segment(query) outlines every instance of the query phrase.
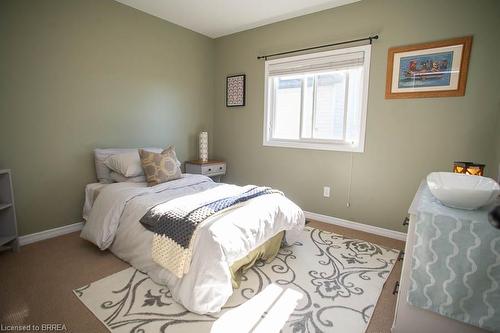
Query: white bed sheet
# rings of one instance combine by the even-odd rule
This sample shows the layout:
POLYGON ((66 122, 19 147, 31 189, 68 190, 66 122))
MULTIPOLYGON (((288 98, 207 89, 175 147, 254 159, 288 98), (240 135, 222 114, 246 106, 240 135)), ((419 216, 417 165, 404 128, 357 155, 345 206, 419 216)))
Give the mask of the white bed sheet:
POLYGON ((145 229, 138 221, 152 207, 162 202, 219 186, 209 178, 201 175, 184 175, 181 179, 148 188, 142 183, 123 183, 111 184, 101 189, 82 232, 82 237, 95 243, 102 249, 109 247, 114 254, 138 269, 146 273, 157 283, 167 285, 175 299, 191 311, 199 313, 211 313, 218 312, 233 292, 229 267, 235 261, 245 256, 251 251, 281 231, 286 230, 286 240, 290 244, 296 240, 305 223, 303 211, 287 198, 279 194, 267 195, 255 198, 238 207, 216 215, 203 223, 199 230, 189 271, 180 279, 154 262, 151 257, 151 250, 153 233, 145 229))
POLYGON ((109 184, 101 183, 91 183, 86 185, 85 190, 85 198, 82 215, 84 220, 87 220, 95 200, 99 194, 102 189, 109 184))

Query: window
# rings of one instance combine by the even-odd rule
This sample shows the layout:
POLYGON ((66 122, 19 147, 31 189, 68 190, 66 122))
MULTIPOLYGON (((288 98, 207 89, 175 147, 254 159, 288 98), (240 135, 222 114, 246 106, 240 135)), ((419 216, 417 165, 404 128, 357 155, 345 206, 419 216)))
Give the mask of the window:
POLYGON ((265 61, 266 91, 264 138, 264 145, 271 146, 343 151, 363 152, 365 131, 368 82, 371 45, 355 47, 265 61))

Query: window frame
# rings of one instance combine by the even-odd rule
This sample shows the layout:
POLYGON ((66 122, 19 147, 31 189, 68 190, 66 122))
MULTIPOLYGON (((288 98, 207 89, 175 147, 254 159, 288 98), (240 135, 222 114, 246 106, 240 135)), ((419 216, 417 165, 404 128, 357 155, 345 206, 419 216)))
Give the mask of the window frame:
MULTIPOLYGON (((293 148, 321 150, 353 152, 364 152, 366 126, 369 78, 371 51, 371 44, 366 45, 332 50, 270 60, 265 62, 264 107, 263 142, 263 146, 293 148), (275 97, 274 81, 271 85, 272 91, 268 90, 270 82, 268 73, 269 71, 269 65, 292 61, 312 59, 327 56, 358 52, 364 52, 363 75, 362 83, 363 91, 361 99, 360 131, 358 143, 350 143, 340 140, 316 139, 302 138, 303 114, 304 100, 303 95, 301 106, 299 135, 301 139, 277 139, 272 137, 275 113, 273 108, 275 97)), ((346 90, 348 92, 349 86, 348 77, 347 75, 346 90)), ((344 122, 347 122, 347 112, 344 116, 344 122)), ((344 125, 344 137, 347 130, 344 125)), ((304 89, 302 89, 302 95, 304 94, 304 89)), ((313 98, 314 103, 316 98, 313 98)), ((317 84, 315 79, 315 85, 317 84)))

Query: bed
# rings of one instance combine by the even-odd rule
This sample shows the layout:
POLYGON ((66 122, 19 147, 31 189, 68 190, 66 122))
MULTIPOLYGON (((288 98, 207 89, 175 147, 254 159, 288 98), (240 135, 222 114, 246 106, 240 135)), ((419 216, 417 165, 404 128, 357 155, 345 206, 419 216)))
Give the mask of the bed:
POLYGON ((174 200, 182 200, 198 193, 216 189, 221 185, 202 175, 183 174, 181 178, 154 186, 148 187, 146 183, 135 183, 125 182, 106 184, 93 184, 87 186, 84 213, 87 221, 81 233, 81 237, 94 243, 102 250, 108 249, 119 258, 129 263, 137 269, 148 274, 156 283, 168 286, 174 299, 190 311, 202 314, 219 312, 233 292, 233 275, 232 266, 237 263, 241 265, 251 263, 251 260, 244 262, 246 257, 284 232, 284 243, 293 244, 302 230, 305 222, 303 211, 283 195, 276 193, 260 196, 225 210, 205 220, 200 226, 194 241, 194 249, 189 270, 180 278, 152 260, 152 241, 154 234, 138 222, 150 209, 160 204, 174 200))

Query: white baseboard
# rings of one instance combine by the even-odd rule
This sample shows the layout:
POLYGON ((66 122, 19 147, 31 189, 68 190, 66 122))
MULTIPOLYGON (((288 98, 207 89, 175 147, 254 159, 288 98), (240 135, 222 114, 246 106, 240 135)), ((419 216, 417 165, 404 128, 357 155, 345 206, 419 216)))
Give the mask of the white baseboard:
POLYGON ((392 230, 369 225, 351 221, 330 216, 305 211, 305 216, 310 219, 339 226, 370 233, 377 235, 399 240, 406 241, 406 233, 396 231, 392 230))
POLYGON ((74 232, 81 230, 83 226, 83 222, 79 222, 72 224, 68 225, 43 231, 31 234, 20 236, 18 239, 21 246, 36 242, 55 237, 74 232))

